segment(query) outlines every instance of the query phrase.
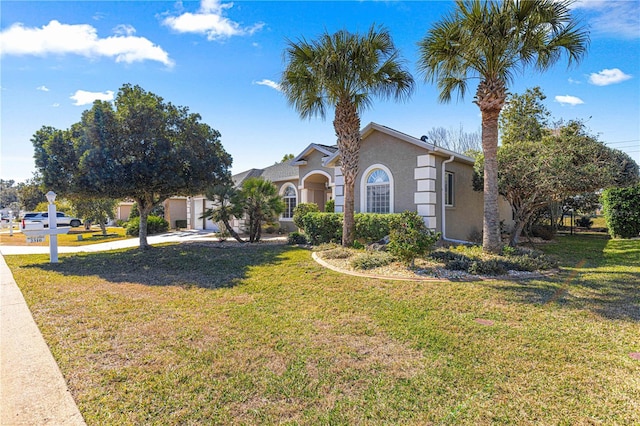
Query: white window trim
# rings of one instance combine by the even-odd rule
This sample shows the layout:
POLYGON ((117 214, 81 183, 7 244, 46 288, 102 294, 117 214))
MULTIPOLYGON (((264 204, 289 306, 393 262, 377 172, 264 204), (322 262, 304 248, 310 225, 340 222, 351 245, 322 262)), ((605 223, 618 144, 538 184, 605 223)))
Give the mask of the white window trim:
POLYGON ((361 176, 360 183, 360 212, 365 213, 367 209, 366 201, 367 179, 369 175, 372 171, 376 169, 380 169, 384 171, 387 175, 389 179, 389 186, 390 190, 389 199, 390 206, 389 207, 389 213, 394 213, 394 180, 393 175, 388 167, 381 164, 373 164, 366 169, 361 176))
MULTIPOLYGON (((293 188, 295 194, 296 202, 296 207, 299 203, 299 195, 297 187, 292 183, 285 183, 280 189, 279 194, 282 198, 283 197, 286 190, 289 187, 293 188)), ((293 217, 289 218, 284 218, 282 213, 279 219, 281 221, 293 222, 293 217)))
POLYGON ((448 207, 454 207, 455 205, 455 173, 449 171, 445 171, 445 179, 446 179, 444 187, 445 187, 445 206, 448 207), (451 199, 449 203, 446 202, 447 195, 448 193, 447 188, 450 187, 451 191, 451 199), (451 183, 449 186, 449 176, 451 176, 451 183))

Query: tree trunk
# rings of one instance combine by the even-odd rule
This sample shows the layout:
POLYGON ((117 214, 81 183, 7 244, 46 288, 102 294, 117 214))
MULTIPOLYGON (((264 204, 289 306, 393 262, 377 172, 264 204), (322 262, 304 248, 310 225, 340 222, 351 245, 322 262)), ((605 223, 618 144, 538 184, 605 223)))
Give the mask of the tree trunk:
POLYGON ((498 184, 498 163, 497 159, 498 137, 498 119, 506 98, 506 90, 503 82, 496 80, 484 80, 479 84, 476 96, 476 102, 479 106, 482 114, 482 143, 484 158, 484 204, 483 227, 483 251, 491 253, 497 253, 501 250, 500 224, 498 202, 499 195, 498 184))
POLYGON ((139 248, 142 250, 146 250, 150 248, 147 239, 147 230, 148 216, 153 208, 154 204, 151 199, 138 198, 136 201, 138 205, 139 215, 139 248))
POLYGON ((224 218, 223 217, 222 221, 225 227, 232 237, 241 243, 247 242, 243 240, 239 235, 231 226, 228 220, 224 218))
POLYGON ((102 232, 102 235, 105 236, 107 235, 107 231, 106 224, 103 220, 100 220, 99 223, 100 228, 102 232))
POLYGON ((360 130, 360 119, 355 105, 348 99, 339 99, 335 112, 335 118, 333 123, 337 138, 337 144, 340 151, 341 163, 341 168, 344 179, 344 201, 343 228, 342 243, 344 247, 353 245, 354 240, 355 222, 354 216, 355 212, 354 199, 355 182, 358 174, 359 168, 360 130))

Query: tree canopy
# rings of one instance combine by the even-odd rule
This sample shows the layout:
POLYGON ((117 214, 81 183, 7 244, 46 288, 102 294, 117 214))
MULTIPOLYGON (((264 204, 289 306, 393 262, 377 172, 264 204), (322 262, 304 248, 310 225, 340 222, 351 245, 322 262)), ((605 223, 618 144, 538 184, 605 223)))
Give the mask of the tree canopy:
MULTIPOLYGON (((545 97, 540 89, 536 88, 521 95, 514 94, 505 108, 505 113, 501 120, 502 126, 507 129, 505 142, 499 149, 497 155, 499 169, 498 176, 499 191, 510 203, 513 210, 515 223, 510 240, 511 245, 517 244, 520 235, 534 213, 540 209, 555 203, 560 203, 567 198, 618 185, 633 167, 628 161, 635 164, 630 158, 621 158, 619 152, 608 147, 588 132, 583 123, 576 121, 572 121, 553 131, 545 127, 548 115, 542 101, 545 97)), ((476 179, 482 175, 482 157, 476 164, 476 179)), ((473 185, 476 190, 482 190, 482 181, 476 180, 473 185)))
POLYGON ((120 89, 113 103, 96 101, 91 109, 82 113, 81 120, 65 131, 46 126, 40 129, 32 139, 35 150, 36 166, 42 175, 45 188, 74 197, 134 199, 140 211, 140 248, 147 248, 146 233, 146 218, 153 207, 169 197, 177 195, 193 195, 227 177, 232 158, 224 150, 220 141, 220 133, 201 121, 200 115, 189 112, 187 107, 175 106, 162 98, 137 86, 125 84, 120 89))

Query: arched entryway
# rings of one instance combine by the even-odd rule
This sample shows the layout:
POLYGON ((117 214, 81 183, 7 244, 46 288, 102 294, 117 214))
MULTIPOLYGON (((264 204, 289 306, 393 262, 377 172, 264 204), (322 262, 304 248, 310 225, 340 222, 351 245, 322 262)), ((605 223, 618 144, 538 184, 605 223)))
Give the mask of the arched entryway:
POLYGON ((300 198, 300 202, 305 203, 314 203, 318 205, 320 211, 325 212, 325 205, 327 201, 334 199, 333 191, 334 187, 329 174, 320 170, 310 172, 301 179, 299 188, 301 197, 300 198))

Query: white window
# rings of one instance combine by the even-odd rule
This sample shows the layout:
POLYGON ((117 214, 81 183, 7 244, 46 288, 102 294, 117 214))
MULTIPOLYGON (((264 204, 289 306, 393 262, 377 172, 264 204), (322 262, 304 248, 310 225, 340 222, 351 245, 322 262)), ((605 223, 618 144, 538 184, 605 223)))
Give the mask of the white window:
POLYGON ((454 194, 455 190, 454 183, 454 173, 449 172, 445 172, 445 206, 454 206, 454 194))
POLYGON ((285 204, 285 209, 282 215, 282 219, 289 219, 293 218, 294 210, 297 204, 297 199, 296 192, 293 186, 288 184, 282 194, 283 200, 285 204))
POLYGON ((367 174, 366 183, 366 213, 388 213, 391 211, 390 200, 391 193, 389 176, 383 169, 374 169, 367 174))

